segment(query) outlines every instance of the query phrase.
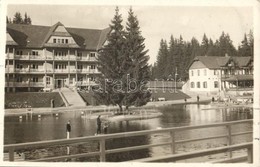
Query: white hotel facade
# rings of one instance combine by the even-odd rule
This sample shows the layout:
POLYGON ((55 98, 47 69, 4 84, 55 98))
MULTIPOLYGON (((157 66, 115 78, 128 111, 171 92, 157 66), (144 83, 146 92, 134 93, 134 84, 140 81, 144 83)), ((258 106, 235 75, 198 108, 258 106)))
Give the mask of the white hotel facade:
POLYGON ((189 90, 193 92, 212 94, 218 93, 222 91, 227 92, 233 91, 237 93, 239 90, 241 93, 248 92, 253 92, 253 57, 235 57, 227 56, 223 57, 217 56, 196 56, 192 62, 189 67, 189 90))
POLYGON ((68 28, 59 22, 52 26, 43 26, 14 24, 8 24, 6 32, 6 52, 5 75, 5 92, 16 92, 37 91, 45 89, 54 89, 64 87, 88 87, 95 84, 94 80, 97 75, 101 75, 97 68, 97 54, 106 40, 107 35, 110 31, 110 27, 102 30, 75 28, 68 28))

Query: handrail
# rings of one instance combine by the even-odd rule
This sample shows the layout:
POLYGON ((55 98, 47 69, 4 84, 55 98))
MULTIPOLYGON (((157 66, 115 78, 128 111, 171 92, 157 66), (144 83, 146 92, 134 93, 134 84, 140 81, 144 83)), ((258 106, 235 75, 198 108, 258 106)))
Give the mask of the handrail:
MULTIPOLYGON (((107 154, 126 151, 135 150, 152 147, 166 145, 171 145, 173 155, 175 152, 175 144, 194 141, 202 140, 206 140, 216 138, 223 138, 227 137, 228 141, 227 145, 231 145, 232 137, 233 136, 248 134, 253 133, 250 131, 235 133, 230 133, 231 125, 247 123, 251 123, 253 122, 252 118, 247 120, 244 120, 228 122, 215 123, 211 124, 201 125, 189 126, 177 127, 161 129, 150 130, 138 131, 122 133, 108 134, 104 135, 104 134, 96 136, 81 137, 66 139, 61 139, 45 141, 32 142, 24 143, 12 144, 4 145, 4 151, 9 152, 9 161, 13 161, 13 155, 15 150, 33 148, 40 148, 48 146, 59 145, 68 145, 78 143, 85 143, 89 141, 99 141, 100 145, 100 152, 91 152, 91 153, 100 155, 100 161, 105 161, 105 155, 107 154), (156 134, 158 133, 170 133, 171 142, 156 144, 145 145, 114 149, 110 150, 105 150, 105 141, 108 139, 122 138, 134 136, 138 136, 156 134), (214 127, 218 127, 220 126, 226 126, 229 133, 225 135, 211 136, 201 138, 181 140, 175 140, 174 133, 180 131, 195 129, 207 128, 214 127)), ((63 159, 59 157, 55 157, 53 158, 47 158, 50 160, 63 159)), ((44 162, 44 158, 40 160, 44 162)), ((85 156, 92 156, 89 154, 85 156)), ((66 157, 68 156, 63 156, 66 157)))
POLYGON ((206 149, 198 151, 191 152, 185 153, 176 154, 163 156, 153 157, 141 159, 129 161, 127 162, 169 162, 191 158, 200 157, 198 156, 203 156, 211 154, 216 154, 228 151, 232 151, 242 149, 248 149, 248 153, 249 157, 248 161, 251 163, 252 163, 252 159, 251 158, 253 143, 251 142, 246 142, 248 143, 239 144, 228 146, 221 147, 217 148, 206 149))

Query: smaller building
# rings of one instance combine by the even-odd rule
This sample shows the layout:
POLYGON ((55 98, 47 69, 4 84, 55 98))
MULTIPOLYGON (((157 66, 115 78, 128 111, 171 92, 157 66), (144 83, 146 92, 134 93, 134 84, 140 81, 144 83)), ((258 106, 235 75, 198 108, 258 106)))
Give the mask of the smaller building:
POLYGON ((201 92, 213 94, 221 92, 233 91, 237 93, 239 91, 253 91, 253 57, 235 57, 227 56, 223 57, 215 56, 196 56, 192 62, 189 67, 189 76, 188 87, 190 91, 197 92, 201 92))

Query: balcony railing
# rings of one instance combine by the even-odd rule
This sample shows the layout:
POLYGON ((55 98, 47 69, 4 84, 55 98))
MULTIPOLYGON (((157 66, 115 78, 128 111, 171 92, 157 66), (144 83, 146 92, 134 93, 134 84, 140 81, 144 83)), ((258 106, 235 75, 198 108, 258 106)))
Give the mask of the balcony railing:
POLYGON ((12 53, 6 53, 6 54, 5 58, 8 59, 14 59, 14 54, 12 53))
POLYGON ((29 55, 15 55, 14 58, 20 60, 29 60, 29 55))
POLYGON ((42 82, 32 82, 26 81, 22 82, 18 82, 8 81, 10 82, 5 82, 5 87, 44 87, 44 83, 42 82))
POLYGON ((5 68, 5 73, 13 73, 14 72, 14 68, 12 68, 8 67, 10 68, 5 68))
POLYGON ((54 69, 54 72, 57 73, 68 73, 69 72, 68 69, 54 69))
POLYGON ((15 72, 22 73, 28 73, 30 71, 29 68, 24 68, 20 69, 16 68, 15 71, 15 72))
POLYGON ((44 73, 44 69, 30 69, 30 73, 44 73))
POLYGON ((30 87, 44 87, 44 83, 42 82, 30 82, 30 87))

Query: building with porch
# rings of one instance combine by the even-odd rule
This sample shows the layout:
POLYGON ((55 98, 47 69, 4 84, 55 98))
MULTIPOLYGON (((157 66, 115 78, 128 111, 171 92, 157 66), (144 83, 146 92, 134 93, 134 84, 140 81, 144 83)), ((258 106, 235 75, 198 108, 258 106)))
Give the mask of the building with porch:
POLYGON ((211 56, 199 56, 195 57, 189 67, 189 77, 188 86, 190 91, 195 92, 207 93, 214 94, 222 92, 234 92, 237 94, 253 91, 253 57, 232 57, 226 55, 225 57, 211 56))
POLYGON ((95 29, 73 28, 66 27, 61 23, 59 22, 52 26, 25 25, 21 24, 7 24, 6 37, 6 52, 5 75, 5 92, 14 92, 37 91, 45 89, 54 89, 64 87, 88 87, 95 84, 94 80, 97 75, 101 75, 97 68, 97 60, 96 58, 99 50, 105 42, 107 34, 110 33, 110 28, 99 30, 95 29))

